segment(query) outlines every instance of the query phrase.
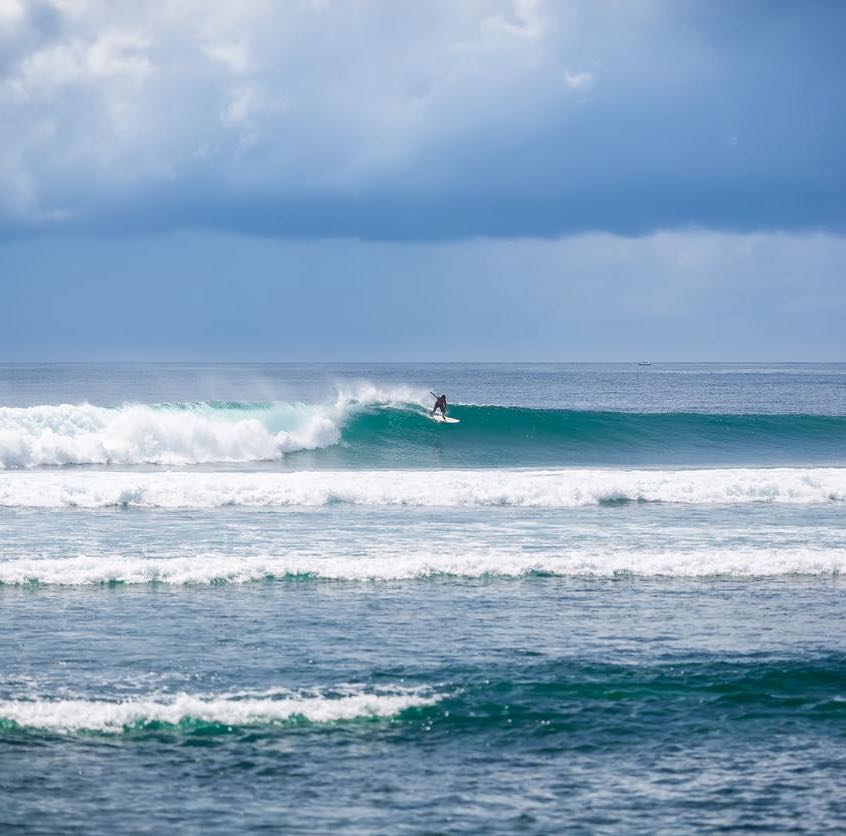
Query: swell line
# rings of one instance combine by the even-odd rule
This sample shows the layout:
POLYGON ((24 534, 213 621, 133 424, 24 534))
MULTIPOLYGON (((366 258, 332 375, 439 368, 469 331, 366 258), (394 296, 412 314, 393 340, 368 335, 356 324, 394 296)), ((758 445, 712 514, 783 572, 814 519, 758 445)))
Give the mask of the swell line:
POLYGON ((464 405, 450 406, 450 414, 461 422, 447 427, 429 420, 425 395, 403 388, 389 390, 368 388, 340 393, 332 400, 314 403, 286 402, 245 403, 234 401, 134 404, 110 408, 88 404, 47 405, 22 408, 0 408, 0 469, 71 465, 157 465, 180 466, 217 463, 240 464, 288 459, 291 465, 322 467, 555 466, 741 464, 846 464, 846 416, 607 412, 464 405))

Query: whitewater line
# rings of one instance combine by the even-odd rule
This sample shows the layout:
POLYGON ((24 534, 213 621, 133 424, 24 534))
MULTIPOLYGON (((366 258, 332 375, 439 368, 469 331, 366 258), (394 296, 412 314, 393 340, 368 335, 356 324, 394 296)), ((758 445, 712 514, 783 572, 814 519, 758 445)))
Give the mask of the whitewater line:
POLYGON ((259 508, 316 507, 337 504, 370 506, 449 507, 503 506, 529 508, 569 508, 624 501, 696 504, 730 504, 759 502, 808 504, 835 502, 846 500, 846 468, 728 468, 724 469, 659 470, 560 469, 554 470, 366 470, 274 472, 172 472, 12 471, 0 472, 0 506, 38 508, 105 508, 110 507, 187 508, 252 507, 259 508))
POLYGON ((140 728, 152 723, 176 726, 188 723, 212 723, 235 727, 284 723, 299 720, 316 723, 347 721, 359 718, 384 718, 394 716, 409 708, 429 705, 437 701, 437 697, 410 689, 396 688, 377 693, 356 689, 337 695, 283 693, 278 697, 262 695, 196 695, 181 693, 168 696, 153 695, 116 701, 75 699, 0 699, 0 722, 10 722, 20 727, 67 733, 94 731, 113 734, 140 728))
POLYGON ((187 557, 127 557, 111 555, 56 558, 17 558, 0 560, 0 586, 81 586, 161 584, 171 586, 249 583, 307 578, 336 581, 407 581, 438 577, 471 578, 491 577, 516 578, 532 575, 591 578, 611 578, 623 576, 681 578, 729 577, 734 578, 839 575, 846 573, 846 548, 707 547, 663 550, 575 548, 522 553, 514 550, 459 550, 446 554, 383 553, 360 556, 279 554, 242 556, 208 553, 187 557))

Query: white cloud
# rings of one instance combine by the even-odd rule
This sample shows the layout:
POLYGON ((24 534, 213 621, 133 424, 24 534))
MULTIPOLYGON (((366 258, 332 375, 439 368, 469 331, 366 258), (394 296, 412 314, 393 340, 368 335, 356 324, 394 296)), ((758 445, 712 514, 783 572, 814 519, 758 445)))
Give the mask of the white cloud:
POLYGON ((49 5, 61 13, 73 18, 77 18, 93 8, 95 3, 90 0, 49 0, 49 5))
MULTIPOLYGON (((16 180, 28 183, 26 200, 12 199, 10 181, 0 182, 0 205, 26 222, 71 204, 85 211, 129 188, 139 194, 203 162, 230 183, 262 182, 277 188, 356 189, 407 168, 414 180, 417 160, 483 132, 508 130, 503 103, 512 100, 524 129, 557 103, 551 82, 565 70, 550 42, 556 37, 548 9, 538 0, 495 0, 458 4, 445 0, 419 7, 382 0, 367 4, 300 2, 282 5, 260 0, 248 3, 162 2, 158 0, 53 0, 61 24, 21 47, 0 81, 0 104, 5 118, 0 137, 5 157, 15 159, 16 180), (44 122, 54 125, 53 140, 30 141, 44 122), (234 146, 226 136, 234 130, 237 136, 234 146)), ((0 0, 7 18, 21 11, 14 0, 0 0)))
POLYGON ((78 39, 45 48, 33 53, 20 63, 17 83, 29 97, 47 89, 82 83, 94 86, 99 80, 120 76, 138 81, 144 80, 152 70, 152 65, 146 54, 150 39, 137 33, 112 30, 99 35, 92 42, 78 39))
POLYGON ((244 39, 235 41, 211 42, 204 44, 203 48, 209 56, 222 62, 234 74, 244 74, 250 67, 250 60, 248 47, 244 39))
POLYGON ((565 70, 564 75, 564 80, 568 87, 575 90, 586 89, 592 86, 595 81, 595 75, 587 71, 575 71, 565 70))
POLYGON ((490 32, 531 39, 539 37, 542 32, 542 24, 539 12, 540 6, 540 0, 512 0, 511 7, 506 13, 499 13, 486 18, 482 22, 482 28, 490 32))
POLYGON ((16 23, 23 19, 25 11, 21 0, 0 0, 0 26, 9 25, 16 23))

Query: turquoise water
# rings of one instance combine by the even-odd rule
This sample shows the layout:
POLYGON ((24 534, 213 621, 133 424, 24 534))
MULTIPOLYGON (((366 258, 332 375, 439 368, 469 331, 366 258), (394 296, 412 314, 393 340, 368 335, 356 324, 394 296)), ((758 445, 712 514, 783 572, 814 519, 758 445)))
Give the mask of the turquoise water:
POLYGON ((846 828, 846 643, 841 626, 846 622, 846 365, 661 366, 541 365, 355 366, 66 365, 0 367, 0 628, 4 637, 0 695, 0 828, 22 833, 329 831, 486 832, 664 832, 754 829, 817 832, 846 828), (425 416, 427 389, 447 392, 460 425, 439 426, 425 416))

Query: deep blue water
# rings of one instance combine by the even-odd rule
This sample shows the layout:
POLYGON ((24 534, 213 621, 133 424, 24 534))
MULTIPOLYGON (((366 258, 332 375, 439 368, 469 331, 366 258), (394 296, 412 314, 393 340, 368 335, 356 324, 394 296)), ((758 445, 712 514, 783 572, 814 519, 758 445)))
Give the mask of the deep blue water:
POLYGON ((846 365, 380 365, 85 365, 0 365, 0 830, 22 833, 254 832, 587 832, 834 831, 846 828, 846 586, 846 365), (428 389, 446 392, 459 425, 441 426, 426 418, 428 389))

